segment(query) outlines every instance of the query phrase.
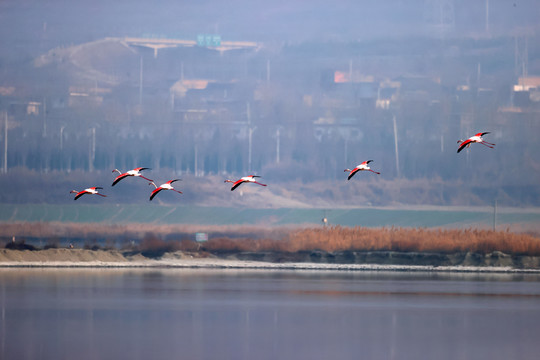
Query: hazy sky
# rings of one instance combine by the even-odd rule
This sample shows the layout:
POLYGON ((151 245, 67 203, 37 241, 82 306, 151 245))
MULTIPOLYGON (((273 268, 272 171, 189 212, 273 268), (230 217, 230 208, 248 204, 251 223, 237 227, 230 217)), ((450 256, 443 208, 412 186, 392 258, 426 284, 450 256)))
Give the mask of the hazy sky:
MULTIPOLYGON (((430 33, 425 20, 442 3, 450 3, 454 10, 446 12, 455 22, 455 34, 481 33, 485 29, 486 0, 332 0, 302 0, 298 1, 282 0, 199 0, 195 1, 177 0, 146 1, 140 0, 101 0, 85 1, 63 0, 1 0, 0 5, 0 47, 14 49, 13 40, 18 50, 26 44, 38 42, 44 47, 70 44, 94 40, 107 36, 137 36, 146 33, 162 34, 192 38, 201 33, 219 33, 223 39, 264 41, 341 40, 352 40, 383 37, 398 37, 430 33)), ((518 28, 534 26, 540 14, 540 3, 535 0, 492 0, 489 4, 490 30, 494 33, 506 33, 518 28)))

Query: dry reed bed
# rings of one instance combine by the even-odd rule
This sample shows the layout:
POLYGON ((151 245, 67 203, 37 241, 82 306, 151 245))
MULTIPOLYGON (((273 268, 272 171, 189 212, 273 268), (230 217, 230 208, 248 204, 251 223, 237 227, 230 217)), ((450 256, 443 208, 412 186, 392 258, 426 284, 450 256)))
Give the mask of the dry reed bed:
POLYGON ((490 253, 494 251, 499 251, 509 254, 536 256, 540 255, 540 239, 527 234, 520 234, 507 232, 471 229, 461 230, 428 229, 406 228, 370 228, 358 227, 350 228, 337 226, 326 228, 310 228, 292 231, 283 240, 267 239, 254 240, 250 239, 229 239, 225 238, 213 239, 205 244, 205 248, 211 251, 277 251, 290 252, 320 250, 328 252, 345 251, 387 251, 452 253, 461 252, 490 253))
POLYGON ((195 248, 192 242, 193 236, 186 238, 185 234, 193 234, 197 232, 208 232, 211 239, 202 246, 209 251, 272 251, 291 252, 319 250, 328 252, 345 251, 387 251, 452 253, 461 252, 490 253, 494 251, 500 251, 507 254, 540 256, 540 238, 528 234, 474 229, 447 229, 401 228, 392 227, 386 228, 345 227, 337 226, 324 228, 302 227, 222 226, 131 224, 117 225, 62 223, 12 223, 0 225, 0 237, 8 239, 14 236, 18 238, 32 237, 45 239, 59 237, 122 239, 142 239, 142 245, 149 248, 162 247, 172 250, 178 249, 182 250, 195 248))

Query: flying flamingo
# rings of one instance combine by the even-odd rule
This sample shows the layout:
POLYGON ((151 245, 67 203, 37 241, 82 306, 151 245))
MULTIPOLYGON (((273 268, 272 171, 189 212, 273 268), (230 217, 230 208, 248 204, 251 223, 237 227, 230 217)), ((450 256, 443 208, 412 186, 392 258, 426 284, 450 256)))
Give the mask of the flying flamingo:
POLYGON ((71 190, 70 193, 76 193, 74 200, 76 200, 80 197, 86 194, 94 195, 98 195, 104 197, 106 197, 107 196, 99 193, 98 194, 98 189, 104 189, 101 187, 91 187, 81 191, 73 190, 71 190))
POLYGON ((483 136, 490 133, 491 132, 481 132, 483 133, 478 133, 464 141, 462 140, 458 140, 457 143, 460 144, 459 149, 458 147, 457 153, 458 153, 466 147, 468 148, 472 143, 479 143, 486 146, 490 148, 494 148, 495 144, 487 142, 483 140, 483 136))
POLYGON ((241 179, 234 181, 226 179, 224 182, 234 183, 231 189, 232 192, 234 190, 243 183, 254 183, 258 184, 262 186, 266 186, 268 185, 257 182, 255 178, 261 177, 259 176, 254 175, 251 175, 240 178, 241 179))
POLYGON ((119 181, 129 176, 141 177, 142 178, 147 180, 151 182, 153 182, 154 181, 143 176, 140 172, 140 171, 150 169, 148 168, 143 167, 139 167, 132 170, 130 170, 125 173, 120 172, 118 169, 115 169, 111 172, 118 172, 120 175, 117 176, 113 182, 111 186, 112 186, 116 185, 119 181))
POLYGON ((154 185, 155 189, 152 192, 149 199, 150 201, 162 190, 171 190, 176 192, 180 194, 182 194, 182 192, 177 190, 173 188, 172 183, 177 181, 181 181, 181 179, 175 179, 173 180, 167 181, 166 183, 162 184, 158 187, 153 181, 148 184, 150 185, 154 185))
POLYGON ((350 172, 348 176, 348 180, 349 180, 359 171, 370 171, 376 173, 374 174, 379 174, 381 173, 372 170, 368 165, 369 163, 373 161, 374 160, 368 160, 361 163, 361 164, 357 166, 353 169, 345 169, 344 172, 350 172))

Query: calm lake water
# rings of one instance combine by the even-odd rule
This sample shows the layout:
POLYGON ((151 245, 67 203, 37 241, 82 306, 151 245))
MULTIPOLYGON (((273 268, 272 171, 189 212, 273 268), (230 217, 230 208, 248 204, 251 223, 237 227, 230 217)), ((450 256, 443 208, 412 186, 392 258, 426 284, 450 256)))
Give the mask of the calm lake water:
POLYGON ((317 359, 538 359, 540 352, 540 275, 404 273, 377 272, 282 271, 151 269, 0 269, 0 359, 317 359))

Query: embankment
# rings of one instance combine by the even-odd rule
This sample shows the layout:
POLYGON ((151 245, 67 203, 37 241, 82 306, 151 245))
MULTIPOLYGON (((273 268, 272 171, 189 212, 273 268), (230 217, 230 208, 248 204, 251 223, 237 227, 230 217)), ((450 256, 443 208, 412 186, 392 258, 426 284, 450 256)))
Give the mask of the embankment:
POLYGON ((163 254, 159 257, 147 257, 137 252, 124 252, 116 250, 101 250, 71 249, 23 250, 0 249, 0 267, 162 267, 185 268, 223 268, 268 269, 353 270, 427 271, 490 272, 540 272, 540 256, 509 255, 496 251, 485 255, 477 253, 458 253, 452 254, 382 251, 342 251, 338 252, 302 251, 293 253, 283 252, 220 252, 214 253, 177 251, 163 254))

